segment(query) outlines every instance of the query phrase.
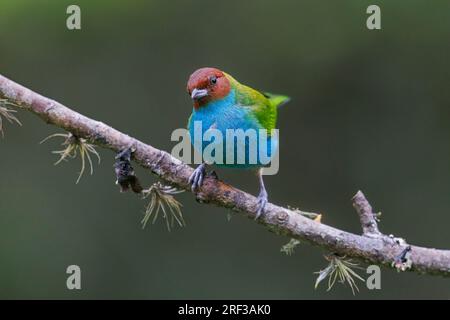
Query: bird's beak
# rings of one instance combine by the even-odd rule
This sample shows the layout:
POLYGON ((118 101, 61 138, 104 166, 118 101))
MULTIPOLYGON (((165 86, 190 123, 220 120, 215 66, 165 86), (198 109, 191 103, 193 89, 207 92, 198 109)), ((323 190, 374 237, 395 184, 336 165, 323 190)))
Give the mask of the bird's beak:
POLYGON ((194 88, 191 94, 191 98, 194 100, 198 100, 208 95, 208 90, 206 89, 198 89, 194 88))

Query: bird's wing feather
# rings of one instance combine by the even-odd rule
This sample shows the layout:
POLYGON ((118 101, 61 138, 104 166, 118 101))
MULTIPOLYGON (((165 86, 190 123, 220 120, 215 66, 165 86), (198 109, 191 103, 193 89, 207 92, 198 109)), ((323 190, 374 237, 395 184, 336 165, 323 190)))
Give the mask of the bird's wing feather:
POLYGON ((266 92, 263 92, 264 96, 269 99, 270 102, 278 108, 286 104, 291 100, 290 97, 284 95, 274 94, 266 92))
POLYGON ((236 102, 240 105, 251 109, 255 117, 263 128, 270 130, 275 128, 277 116, 277 108, 281 105, 289 101, 289 98, 285 96, 260 92, 248 86, 241 84, 232 77, 227 75, 232 87, 236 93, 236 102))

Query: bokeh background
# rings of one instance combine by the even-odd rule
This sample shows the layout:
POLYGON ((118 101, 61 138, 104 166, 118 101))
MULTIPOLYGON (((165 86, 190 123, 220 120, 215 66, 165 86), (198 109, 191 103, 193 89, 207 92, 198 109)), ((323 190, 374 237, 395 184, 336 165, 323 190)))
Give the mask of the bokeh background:
MULTIPOLYGON (((381 229, 419 245, 442 248, 450 248, 450 92, 449 88, 450 2, 444 1, 387 1, 97 1, 48 1, 0 0, 0 73, 95 119, 99 119, 160 149, 171 150, 174 144, 169 140, 173 129, 185 126, 192 107, 184 87, 190 73, 201 66, 217 66, 255 88, 290 95, 293 101, 279 111, 280 140, 280 173, 265 180, 272 202, 324 213, 323 222, 359 234, 361 226, 349 200, 358 189, 363 189, 376 210, 383 211, 381 229), (66 6, 76 2, 82 9, 82 31, 66 30, 66 6), (367 5, 378 4, 382 10, 382 31, 369 31, 366 27, 367 5)), ((323 250, 302 243, 291 257, 280 253, 280 247, 289 241, 236 214, 227 222, 227 210, 196 203, 191 193, 179 195, 187 226, 167 232, 162 220, 142 230, 140 223, 146 202, 131 193, 119 194, 113 171, 114 153, 101 149, 102 164, 75 185, 80 163, 76 160, 54 166, 59 140, 39 145, 41 139, 60 130, 25 112, 18 113, 24 127, 6 125, 5 139, 0 139, 0 298, 126 298, 202 298, 311 299, 450 298, 450 279, 382 270, 382 289, 370 291, 360 284, 360 293, 353 297, 350 288, 338 285, 329 293, 324 285, 314 290, 315 272, 326 266, 323 250), (66 290, 66 266, 77 263, 82 269, 82 291, 66 290)), ((254 174, 219 169, 219 177, 249 192, 258 193, 254 174)), ((146 171, 136 168, 141 179, 147 186, 157 180, 146 171)))

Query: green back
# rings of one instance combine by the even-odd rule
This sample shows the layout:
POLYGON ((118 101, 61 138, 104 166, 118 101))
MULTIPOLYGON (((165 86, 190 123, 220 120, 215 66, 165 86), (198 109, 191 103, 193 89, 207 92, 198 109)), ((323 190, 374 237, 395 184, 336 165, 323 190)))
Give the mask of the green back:
POLYGON ((263 128, 268 130, 275 129, 277 117, 277 109, 279 106, 288 102, 290 98, 286 96, 267 93, 263 93, 242 84, 241 84, 231 76, 227 74, 225 74, 229 80, 232 88, 235 90, 237 103, 243 106, 251 108, 256 118, 263 128))

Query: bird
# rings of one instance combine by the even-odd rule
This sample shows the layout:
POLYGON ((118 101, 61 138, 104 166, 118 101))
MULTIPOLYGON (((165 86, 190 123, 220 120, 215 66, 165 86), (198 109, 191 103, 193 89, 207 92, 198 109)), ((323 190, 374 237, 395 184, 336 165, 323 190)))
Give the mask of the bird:
MULTIPOLYGON (((278 145, 278 137, 271 134, 271 129, 276 129, 277 115, 278 108, 291 100, 288 96, 262 92, 240 83, 230 75, 216 68, 210 67, 203 67, 193 72, 190 76, 187 83, 187 91, 193 103, 193 109, 187 124, 191 142, 195 149, 202 154, 209 142, 204 140, 199 144, 194 143, 195 131, 195 123, 201 123, 201 136, 209 129, 218 130, 225 138, 223 142, 223 162, 213 164, 219 167, 226 167, 256 171, 259 183, 259 193, 257 200, 255 219, 259 218, 264 212, 265 207, 268 202, 268 194, 264 184, 263 175, 263 169, 266 163, 262 163, 258 152, 255 160, 249 162, 249 153, 259 150, 261 141, 267 143, 267 156, 272 158, 278 145), (236 161, 236 151, 229 160, 226 155, 233 151, 226 145, 227 130, 240 130, 254 129, 260 139, 259 130, 264 129, 268 131, 265 140, 257 140, 256 148, 251 146, 248 140, 244 140, 245 160, 240 162, 236 161)), ((189 177, 189 184, 194 192, 200 188, 207 173, 206 168, 210 163, 204 160, 189 177)), ((241 146, 234 146, 235 151, 241 146)))

